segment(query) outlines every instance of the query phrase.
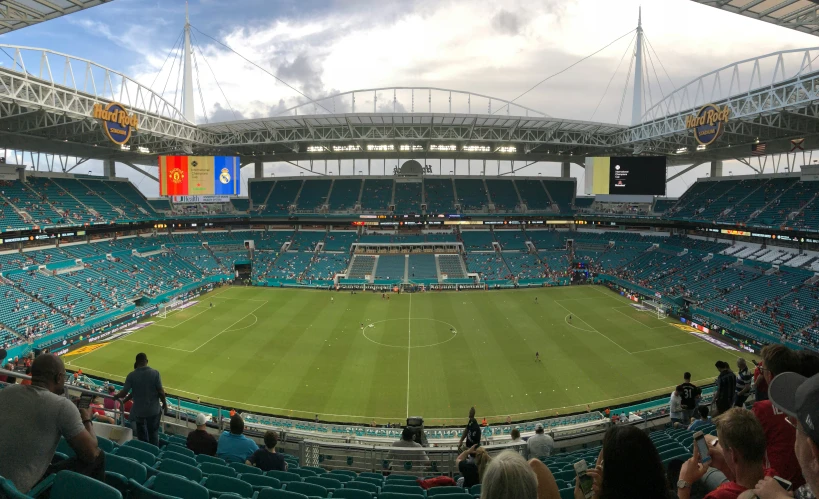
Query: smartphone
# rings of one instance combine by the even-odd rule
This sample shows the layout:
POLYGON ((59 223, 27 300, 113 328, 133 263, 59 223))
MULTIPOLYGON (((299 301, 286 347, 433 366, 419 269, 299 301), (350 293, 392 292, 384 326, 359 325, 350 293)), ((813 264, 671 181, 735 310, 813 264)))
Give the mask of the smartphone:
POLYGON ((697 447, 700 457, 700 462, 703 464, 709 463, 712 459, 710 455, 707 443, 704 438, 704 435, 702 431, 699 431, 694 434, 694 443, 697 447))
POLYGON ((93 395, 87 394, 82 394, 80 398, 77 403, 77 405, 79 409, 88 409, 90 406, 91 402, 93 399, 93 395))
POLYGON ((785 479, 778 476, 774 476, 773 479, 777 481, 782 488, 786 491, 790 491, 792 488, 792 483, 789 481, 785 479))
POLYGON ((577 475, 577 479, 584 497, 587 499, 591 498, 593 493, 593 478, 587 474, 588 467, 585 460, 580 460, 573 465, 577 475))

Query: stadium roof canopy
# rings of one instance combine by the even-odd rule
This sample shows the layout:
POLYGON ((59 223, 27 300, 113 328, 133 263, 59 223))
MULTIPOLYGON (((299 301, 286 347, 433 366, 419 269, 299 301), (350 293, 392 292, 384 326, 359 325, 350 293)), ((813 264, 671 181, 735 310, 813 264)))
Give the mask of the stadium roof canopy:
POLYGON ((0 0, 0 34, 6 33, 45 21, 83 10, 112 1, 113 0, 0 0))
POLYGON ((698 3, 766 22, 813 35, 819 35, 819 1, 815 0, 692 0, 698 3))

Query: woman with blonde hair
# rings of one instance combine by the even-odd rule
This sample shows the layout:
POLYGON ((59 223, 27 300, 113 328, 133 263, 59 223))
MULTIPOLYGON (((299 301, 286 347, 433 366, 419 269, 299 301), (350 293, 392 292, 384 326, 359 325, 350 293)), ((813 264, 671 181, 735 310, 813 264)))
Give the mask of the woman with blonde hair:
POLYGON ((481 483, 484 473, 492 458, 484 448, 476 444, 466 450, 457 457, 455 462, 460 472, 464 479, 462 486, 467 489, 477 484, 481 483))
POLYGON ((507 450, 494 457, 486 468, 482 478, 481 499, 506 499, 510 498, 521 499, 538 499, 538 479, 532 468, 521 455, 511 450, 507 450))

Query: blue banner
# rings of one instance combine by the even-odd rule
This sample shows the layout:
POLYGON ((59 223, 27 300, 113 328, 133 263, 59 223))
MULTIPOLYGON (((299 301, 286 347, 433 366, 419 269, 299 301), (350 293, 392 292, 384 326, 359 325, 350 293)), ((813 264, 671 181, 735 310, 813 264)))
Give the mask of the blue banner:
POLYGON ((216 156, 214 159, 214 195, 239 195, 241 190, 240 173, 240 164, 239 157, 216 156))

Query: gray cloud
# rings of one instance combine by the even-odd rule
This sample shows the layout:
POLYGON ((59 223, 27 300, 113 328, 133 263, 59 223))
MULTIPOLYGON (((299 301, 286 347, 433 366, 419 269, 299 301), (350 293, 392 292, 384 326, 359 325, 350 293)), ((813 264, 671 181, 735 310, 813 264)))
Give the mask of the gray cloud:
POLYGON ((513 36, 519 34, 522 27, 525 23, 521 19, 518 14, 502 9, 492 17, 491 24, 494 29, 500 33, 513 36))
POLYGON ((312 65, 308 56, 304 53, 299 53, 292 62, 283 62, 277 68, 276 73, 281 79, 298 88, 305 94, 314 99, 324 88, 321 76, 321 72, 312 65))
POLYGON ((220 122, 241 120, 247 118, 241 111, 235 110, 236 111, 223 107, 218 102, 213 105, 213 110, 209 113, 208 120, 211 122, 220 122))

